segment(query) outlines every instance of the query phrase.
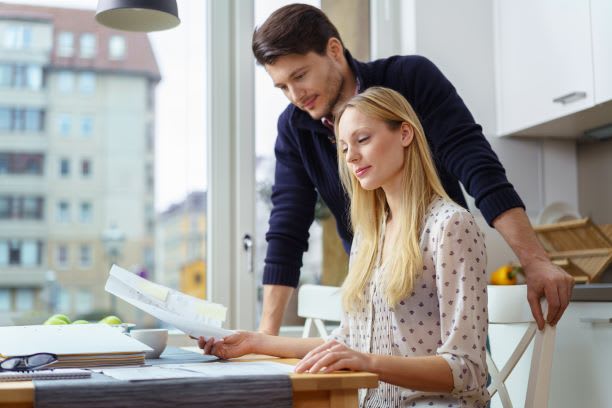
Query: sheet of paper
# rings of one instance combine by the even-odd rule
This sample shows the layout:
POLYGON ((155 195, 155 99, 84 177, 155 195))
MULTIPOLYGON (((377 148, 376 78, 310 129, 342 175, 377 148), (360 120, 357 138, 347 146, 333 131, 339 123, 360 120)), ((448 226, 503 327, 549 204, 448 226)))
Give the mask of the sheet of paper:
POLYGON ((227 310, 224 306, 192 297, 175 290, 153 283, 113 264, 105 287, 106 291, 122 299, 140 309, 192 336, 197 337, 201 336, 218 338, 226 336, 234 332, 221 328, 222 324, 226 317, 227 310))
POLYGON ((160 367, 186 370, 196 372, 211 377, 238 376, 252 376, 273 375, 288 374, 293 373, 295 367, 293 365, 264 361, 260 362, 216 362, 196 364, 170 364, 160 365, 160 367))
POLYGON ((124 368, 118 368, 104 369, 100 371, 103 374, 119 380, 132 381, 158 380, 163 379, 188 378, 197 377, 206 377, 206 375, 193 371, 171 368, 165 368, 158 366, 150 366, 146 367, 124 368))

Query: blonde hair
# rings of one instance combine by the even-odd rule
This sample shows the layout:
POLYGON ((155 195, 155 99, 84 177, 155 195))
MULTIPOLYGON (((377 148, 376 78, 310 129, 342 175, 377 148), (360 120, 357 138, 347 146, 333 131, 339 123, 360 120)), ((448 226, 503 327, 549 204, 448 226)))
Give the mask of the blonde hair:
MULTIPOLYGON (((420 232, 426 211, 430 203, 438 196, 449 199, 438 176, 421 123, 408 101, 399 93, 390 89, 379 87, 371 87, 361 94, 356 95, 345 104, 335 118, 335 133, 338 138, 340 119, 347 108, 355 109, 367 117, 385 122, 391 130, 398 130, 405 121, 411 126, 414 132, 413 140, 404 150, 404 164, 402 176, 403 192, 399 214, 393 214, 394 218, 399 221, 398 241, 393 245, 398 250, 391 251, 382 278, 383 295, 389 306, 394 306, 412 291, 416 278, 420 275, 423 265, 423 258, 420 246, 420 232)), ((354 310, 364 303, 364 293, 376 264, 378 253, 382 251, 382 243, 380 239, 381 227, 388 207, 385 194, 381 187, 370 191, 363 189, 352 171, 348 167, 339 142, 338 145, 338 164, 341 181, 350 198, 350 219, 355 236, 359 235, 358 250, 351 261, 348 275, 343 285, 343 303, 345 310, 354 310)))

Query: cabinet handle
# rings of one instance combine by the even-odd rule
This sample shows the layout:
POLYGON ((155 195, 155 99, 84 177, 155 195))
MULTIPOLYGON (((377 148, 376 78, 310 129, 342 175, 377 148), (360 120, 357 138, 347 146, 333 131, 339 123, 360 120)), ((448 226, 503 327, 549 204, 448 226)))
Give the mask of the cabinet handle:
POLYGON ((561 96, 554 99, 553 100, 554 103, 560 103, 564 105, 574 102, 578 100, 586 98, 587 95, 586 92, 579 91, 575 91, 561 96))
POLYGON ((612 323, 612 318, 580 318, 580 322, 595 324, 608 324, 612 323))

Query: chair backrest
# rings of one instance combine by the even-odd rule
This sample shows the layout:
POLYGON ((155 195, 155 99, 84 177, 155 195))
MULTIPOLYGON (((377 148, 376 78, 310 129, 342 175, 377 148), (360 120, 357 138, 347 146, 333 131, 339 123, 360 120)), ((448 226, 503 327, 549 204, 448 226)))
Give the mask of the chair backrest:
MULTIPOLYGON (((502 369, 498 370, 488 351, 487 355, 487 363, 491 380, 488 390, 492 398, 498 391, 503 408, 511 408, 512 404, 506 387, 504 383, 525 352, 532 340, 534 340, 527 390, 524 407, 529 408, 540 408, 547 407, 556 329, 547 324, 542 332, 538 330, 527 300, 527 285, 496 286, 490 285, 488 289, 488 302, 489 324, 493 325, 500 324, 507 325, 528 323, 528 328, 502 369)), ((546 315, 546 304, 543 300, 544 317, 546 315)), ((495 344, 491 343, 491 348, 495 350, 495 344)))
POLYGON ((298 316, 306 318, 302 337, 310 337, 312 325, 314 323, 319 333, 320 337, 326 338, 328 334, 323 321, 329 321, 340 322, 342 317, 342 310, 340 288, 338 287, 305 284, 301 286, 298 295, 298 316))

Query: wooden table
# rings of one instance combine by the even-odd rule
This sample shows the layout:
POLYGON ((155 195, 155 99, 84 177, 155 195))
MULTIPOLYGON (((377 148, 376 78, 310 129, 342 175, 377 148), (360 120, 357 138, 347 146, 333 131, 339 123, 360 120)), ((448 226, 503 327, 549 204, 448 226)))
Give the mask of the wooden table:
MULTIPOLYGON (((375 374, 359 372, 339 372, 330 374, 290 374, 292 384, 294 408, 323 407, 338 407, 345 408, 358 406, 358 388, 374 388, 378 386, 378 378, 375 374)), ((33 382, 29 381, 13 382, 0 383, 0 408, 33 408, 35 391, 33 382)), ((247 358, 237 359, 241 361, 269 361, 280 362, 294 365, 300 360, 294 359, 279 359, 275 358, 247 356, 247 358)))

